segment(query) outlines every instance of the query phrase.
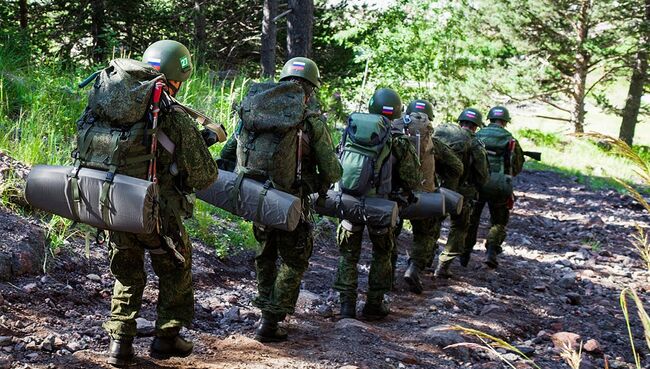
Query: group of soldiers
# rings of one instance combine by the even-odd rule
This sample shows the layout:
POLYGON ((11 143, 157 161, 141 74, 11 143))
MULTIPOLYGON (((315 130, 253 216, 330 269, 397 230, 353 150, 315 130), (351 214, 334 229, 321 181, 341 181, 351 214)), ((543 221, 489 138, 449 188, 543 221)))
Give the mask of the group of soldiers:
MULTIPOLYGON (((145 248, 150 251, 154 271, 159 278, 158 317, 156 321, 156 335, 149 354, 156 358, 184 357, 192 353, 193 344, 180 335, 181 327, 189 326, 193 318, 194 304, 191 270, 191 244, 181 219, 192 215, 191 193, 209 186, 217 179, 218 168, 208 149, 206 136, 184 112, 172 109, 161 115, 160 127, 176 145, 174 153, 158 150, 158 181, 160 189, 160 231, 153 235, 110 232, 110 269, 115 279, 110 318, 103 324, 111 339, 108 351, 108 362, 118 368, 134 363, 133 339, 136 334, 136 318, 141 307, 146 278, 144 263, 145 248), (161 244, 168 243, 184 257, 180 266, 161 244), (176 173, 170 174, 173 165, 176 173)), ((465 199, 462 211, 452 217, 448 241, 438 259, 434 274, 435 278, 450 278, 452 261, 458 257, 462 266, 468 266, 483 207, 488 204, 492 223, 487 239, 487 266, 496 268, 513 197, 495 199, 482 196, 481 191, 491 176, 490 150, 482 142, 483 137, 505 135, 512 144, 509 152, 494 153, 508 157, 506 171, 514 176, 520 172, 523 164, 521 148, 504 127, 510 122, 509 112, 504 107, 494 107, 488 114, 490 124, 485 128, 480 111, 472 108, 465 109, 458 118, 458 123, 431 127, 425 152, 419 153, 402 129, 394 128, 390 137, 390 152, 392 159, 392 192, 400 192, 407 202, 413 202, 417 191, 431 191, 440 186, 459 192, 465 199), (436 130, 450 134, 438 137, 436 130)), ((254 224, 254 234, 260 246, 255 259, 258 292, 253 304, 261 310, 262 317, 254 338, 263 342, 277 342, 287 340, 287 332, 279 323, 294 312, 303 276, 308 267, 313 248, 313 225, 308 195, 314 193, 324 194, 343 176, 343 170, 328 128, 319 108, 314 92, 322 83, 317 65, 308 58, 294 58, 285 63, 278 82, 296 84, 304 93, 304 101, 295 101, 306 108, 299 138, 303 140, 300 183, 278 189, 302 198, 302 217, 295 231, 285 231, 254 224)), ((337 242, 340 253, 334 288, 340 293, 340 318, 355 318, 358 293, 358 271, 364 227, 368 228, 372 252, 366 300, 361 313, 368 320, 385 318, 390 312, 384 297, 394 287, 397 254, 396 239, 402 227, 378 227, 342 220, 337 231, 337 242)), ((413 293, 422 293, 421 272, 432 264, 444 216, 412 222, 413 238, 409 262, 404 277, 413 293)), ((144 52, 144 60, 157 68, 164 75, 169 95, 174 96, 191 74, 190 53, 182 44, 167 40, 154 43, 144 52)), ((368 113, 382 115, 394 125, 418 113, 433 121, 433 104, 424 100, 415 100, 406 106, 404 117, 401 98, 394 90, 385 88, 376 91, 369 103, 368 113)), ((249 145, 238 140, 243 130, 241 123, 223 148, 220 157, 222 161, 241 164, 249 145)))

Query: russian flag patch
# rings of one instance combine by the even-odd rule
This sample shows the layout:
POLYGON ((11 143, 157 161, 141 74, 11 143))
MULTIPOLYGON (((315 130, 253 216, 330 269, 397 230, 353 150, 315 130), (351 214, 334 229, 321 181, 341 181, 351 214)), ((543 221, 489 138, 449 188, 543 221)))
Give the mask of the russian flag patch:
POLYGON ((297 70, 304 70, 305 66, 305 64, 304 62, 294 61, 292 64, 292 69, 297 70))
POLYGON ((393 107, 389 106, 382 106, 382 114, 391 115, 393 115, 394 109, 393 107))
POLYGON ((499 109, 495 109, 494 111, 494 115, 498 116, 502 116, 504 114, 503 110, 499 109))
POLYGON ((161 58, 149 58, 147 61, 148 65, 149 64, 155 69, 159 71, 160 69, 161 58))
POLYGON ((476 113, 472 111, 468 111, 465 113, 468 117, 473 118, 477 117, 476 116, 476 113))
POLYGON ((415 107, 415 108, 420 110, 424 110, 426 106, 425 103, 420 102, 416 102, 415 107))

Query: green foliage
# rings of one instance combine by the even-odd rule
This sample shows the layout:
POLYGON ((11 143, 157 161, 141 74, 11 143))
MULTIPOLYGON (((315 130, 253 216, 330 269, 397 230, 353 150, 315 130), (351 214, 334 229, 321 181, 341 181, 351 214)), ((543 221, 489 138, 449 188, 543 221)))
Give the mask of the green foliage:
POLYGON ((517 134, 521 137, 529 139, 533 142, 538 146, 544 146, 554 148, 560 148, 562 144, 562 140, 558 134, 546 132, 536 129, 525 128, 517 131, 517 134))

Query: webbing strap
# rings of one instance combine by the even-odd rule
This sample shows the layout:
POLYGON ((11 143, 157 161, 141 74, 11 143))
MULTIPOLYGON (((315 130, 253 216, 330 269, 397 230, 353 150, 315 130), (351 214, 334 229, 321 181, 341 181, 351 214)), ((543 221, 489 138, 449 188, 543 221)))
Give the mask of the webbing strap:
POLYGON ((272 182, 268 179, 264 184, 263 189, 260 193, 258 200, 256 215, 256 222, 261 223, 261 219, 264 200, 268 192, 269 188, 273 187, 272 186, 272 182))
POLYGON ((109 191, 114 179, 114 177, 118 167, 116 160, 119 156, 120 148, 118 144, 121 134, 119 131, 112 132, 111 145, 114 149, 109 159, 109 169, 106 175, 105 181, 102 185, 102 189, 100 195, 100 199, 99 203, 103 221, 108 225, 110 222, 110 208, 108 198, 109 191))
POLYGON ((237 177, 235 181, 234 186, 230 194, 230 198, 233 209, 237 210, 239 208, 238 205, 238 200, 242 182, 243 182, 244 176, 243 172, 239 172, 237 177))
POLYGON ((80 160, 76 159, 73 169, 68 176, 69 185, 70 185, 73 202, 71 209, 75 218, 74 221, 79 220, 79 212, 81 203, 80 190, 79 185, 78 176, 80 169, 80 160))

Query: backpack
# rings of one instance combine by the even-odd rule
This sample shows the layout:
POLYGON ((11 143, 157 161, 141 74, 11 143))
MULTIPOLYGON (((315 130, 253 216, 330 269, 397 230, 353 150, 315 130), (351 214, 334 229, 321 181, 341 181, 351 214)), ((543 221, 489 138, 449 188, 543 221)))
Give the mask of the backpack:
POLYGON ((286 192, 293 192, 300 187, 302 151, 307 138, 303 133, 303 123, 308 114, 306 108, 304 91, 301 86, 293 82, 265 82, 252 85, 247 95, 242 101, 239 108, 240 122, 236 132, 237 144, 237 163, 235 171, 242 176, 264 182, 268 185, 286 192))
POLYGON ((513 192, 511 170, 510 168, 511 142, 513 138, 511 134, 504 129, 489 126, 482 129, 477 133, 477 137, 484 143, 490 168, 490 179, 481 189, 481 196, 487 199, 505 199, 511 196, 513 192))
POLYGON ((339 185, 342 192, 355 196, 364 196, 370 194, 386 195, 390 193, 392 176, 391 135, 391 122, 382 115, 362 113, 353 113, 348 118, 348 123, 339 147, 339 159, 344 170, 339 185))
POLYGON ((461 160, 465 169, 464 168, 463 178, 461 178, 459 183, 464 183, 467 179, 469 172, 472 143, 472 137, 462 128, 456 124, 442 124, 434 128, 433 137, 448 145, 461 160))
POLYGON ((436 187, 435 178, 435 160, 432 153, 433 143, 432 139, 433 131, 433 126, 425 113, 416 112, 405 116, 392 122, 392 131, 393 135, 403 134, 407 136, 412 144, 416 149, 420 163, 420 168, 423 179, 422 190, 429 192, 434 191, 436 187))

